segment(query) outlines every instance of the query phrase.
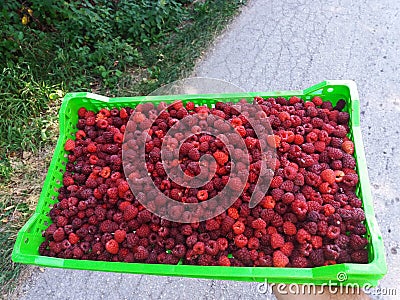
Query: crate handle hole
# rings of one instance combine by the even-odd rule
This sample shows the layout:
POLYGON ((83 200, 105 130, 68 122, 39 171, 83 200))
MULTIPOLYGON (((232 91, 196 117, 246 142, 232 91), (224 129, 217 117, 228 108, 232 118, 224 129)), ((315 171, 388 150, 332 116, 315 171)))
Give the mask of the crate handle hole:
POLYGON ((25 245, 26 244, 29 242, 29 238, 26 238, 24 241, 25 245))
POLYGON ((335 90, 331 87, 327 89, 327 93, 328 91, 330 93, 334 91, 335 90))

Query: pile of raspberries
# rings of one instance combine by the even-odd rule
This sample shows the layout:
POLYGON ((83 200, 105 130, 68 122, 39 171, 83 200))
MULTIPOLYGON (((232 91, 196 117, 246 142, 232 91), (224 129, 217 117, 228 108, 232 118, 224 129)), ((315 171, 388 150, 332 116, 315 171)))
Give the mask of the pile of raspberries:
MULTIPOLYGON (((41 255, 70 259, 169 264, 179 263, 206 266, 289 267, 306 268, 350 262, 355 263, 368 263, 365 217, 361 201, 354 192, 358 181, 353 142, 346 136, 349 132, 349 114, 343 110, 347 102, 340 100, 335 106, 317 96, 307 102, 297 96, 288 99, 255 97, 253 101, 262 108, 274 132, 268 138, 268 144, 276 148, 275 170, 269 189, 258 205, 250 210, 248 203, 257 179, 257 168, 252 169, 242 194, 229 209, 214 218, 190 224, 172 222, 154 215, 142 205, 131 191, 123 171, 122 152, 125 130, 134 109, 127 108, 102 109, 96 113, 81 107, 78 111, 79 118, 74 139, 68 139, 64 145, 68 158, 57 202, 50 211, 50 217, 53 222, 43 233, 45 240, 38 249, 41 255)), ((212 198, 223 188, 229 173, 230 156, 223 144, 217 139, 199 135, 187 140, 180 149, 181 169, 193 176, 199 173, 198 161, 205 152, 214 155, 218 164, 217 171, 212 180, 204 186, 184 194, 181 187, 167 178, 162 167, 160 150, 164 135, 172 125, 189 114, 203 113, 216 115, 229 121, 245 141, 252 141, 251 146, 247 143, 250 161, 255 160, 257 138, 250 124, 234 108, 234 103, 216 103, 214 108, 176 101, 170 107, 161 102, 154 110, 163 110, 162 119, 153 124, 151 138, 146 145, 146 160, 149 173, 161 192, 177 201, 194 203, 212 198)), ((142 120, 136 120, 139 128, 142 120)))

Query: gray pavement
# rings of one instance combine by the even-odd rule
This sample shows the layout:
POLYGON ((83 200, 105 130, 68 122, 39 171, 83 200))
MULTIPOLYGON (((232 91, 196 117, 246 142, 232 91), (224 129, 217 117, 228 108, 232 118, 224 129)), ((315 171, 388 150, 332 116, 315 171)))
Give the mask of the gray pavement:
MULTIPOLYGON (((400 176, 400 148, 397 144, 399 139, 400 101, 400 90, 398 69, 400 65, 400 18, 400 2, 395 0, 329 1, 252 0, 216 43, 196 69, 196 75, 213 77, 227 80, 249 91, 258 91, 302 89, 326 79, 354 79, 360 92, 362 128, 376 214, 384 239, 389 270, 387 275, 380 283, 379 287, 384 288, 400 287, 400 234, 398 217, 400 213, 400 195, 397 181, 400 176)), ((49 269, 39 272, 36 267, 33 276, 21 286, 20 299, 138 299, 267 299, 266 295, 258 294, 256 283, 248 283, 178 278, 49 269)), ((399 288, 395 297, 374 297, 374 299, 400 299, 399 288)))

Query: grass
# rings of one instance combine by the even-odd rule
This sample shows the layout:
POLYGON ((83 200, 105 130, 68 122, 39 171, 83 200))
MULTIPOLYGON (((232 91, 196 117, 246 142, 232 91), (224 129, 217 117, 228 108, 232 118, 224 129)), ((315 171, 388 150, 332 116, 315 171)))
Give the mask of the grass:
MULTIPOLYGON (((190 75, 196 63, 215 37, 237 13, 244 1, 236 0, 182 1, 184 11, 178 25, 173 29, 157 35, 153 41, 146 43, 123 40, 118 37, 98 42, 96 51, 86 46, 67 48, 68 39, 52 29, 58 24, 49 26, 48 30, 38 31, 27 28, 17 29, 2 22, 2 14, 10 21, 19 22, 18 14, 4 14, 5 10, 0 11, 0 34, 7 37, 0 44, 0 50, 5 57, 0 64, 0 242, 0 297, 8 297, 15 287, 24 266, 11 262, 11 254, 17 233, 35 209, 58 134, 58 110, 63 96, 66 92, 73 91, 87 90, 110 96, 117 95, 121 96, 144 95, 163 85, 190 75), (19 46, 15 49, 7 50, 10 42, 19 46), (81 64, 88 56, 91 66, 81 64)), ((5 2, 14 12, 20 8, 21 1, 5 2)), ((49 0, 37 3, 49 3, 49 0)))

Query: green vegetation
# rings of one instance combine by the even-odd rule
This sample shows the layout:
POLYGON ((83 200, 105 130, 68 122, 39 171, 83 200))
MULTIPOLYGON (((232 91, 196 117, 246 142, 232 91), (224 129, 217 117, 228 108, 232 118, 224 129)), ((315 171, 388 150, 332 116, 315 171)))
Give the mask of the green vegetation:
POLYGON ((189 75, 203 52, 245 1, 237 0, 70 0, 63 1, 48 0, 4 0, 0 8, 0 106, 0 242, 3 246, 0 252, 0 274, 1 297, 11 291, 22 267, 11 262, 10 256, 17 232, 31 214, 35 206, 57 136, 58 120, 57 112, 63 95, 67 92, 86 90, 109 96, 126 96, 147 94, 162 85, 189 75))

